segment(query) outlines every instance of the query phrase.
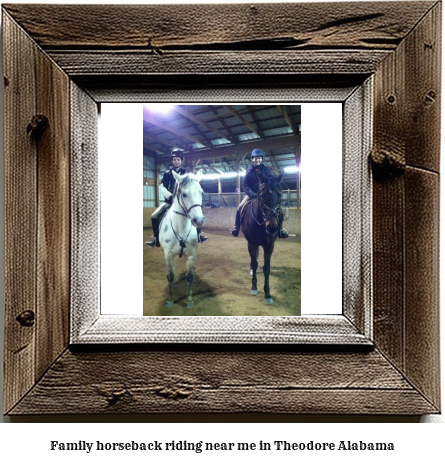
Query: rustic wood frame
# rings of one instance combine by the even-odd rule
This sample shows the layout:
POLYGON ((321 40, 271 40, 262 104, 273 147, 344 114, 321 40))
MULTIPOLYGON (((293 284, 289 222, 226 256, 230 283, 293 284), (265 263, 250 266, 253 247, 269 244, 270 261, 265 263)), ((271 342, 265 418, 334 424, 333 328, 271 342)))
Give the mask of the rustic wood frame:
MULTIPOLYGON (((109 315, 101 300, 99 258, 100 248, 99 215, 100 205, 97 167, 92 165, 99 158, 96 145, 96 134, 92 131, 88 139, 83 133, 83 127, 97 127, 97 106, 93 106, 87 111, 77 88, 73 89, 71 133, 72 140, 71 171, 71 212, 82 212, 73 219, 71 231, 71 293, 70 344, 136 343, 252 343, 275 344, 284 343, 372 345, 372 272, 371 207, 372 203, 371 174, 368 158, 371 148, 372 89, 374 80, 370 77, 363 84, 335 89, 298 89, 280 90, 280 101, 341 102, 343 115, 343 170, 342 185, 343 197, 349 200, 342 205, 343 225, 343 249, 342 272, 348 278, 343 284, 342 301, 336 302, 343 314, 331 316, 328 308, 322 309, 326 315, 308 315, 298 318, 291 316, 217 316, 146 317, 133 315, 109 315), (84 157, 79 147, 84 144, 90 147, 88 158, 84 157), (85 185, 95 186, 96 196, 92 190, 85 196, 85 185)), ((275 98, 275 89, 261 88, 243 89, 243 101, 264 101, 275 98)), ((211 95, 202 88, 187 97, 189 101, 209 101, 211 95)), ((161 91, 150 96, 144 95, 144 100, 159 99, 161 91)), ((132 312, 137 314, 139 307, 132 312)))
MULTIPOLYGON (((3 25, 5 109, 5 229, 6 251, 5 288, 5 369, 4 412, 10 415, 65 413, 321 413, 423 414, 440 412, 438 251, 439 241, 439 165, 441 18, 441 2, 411 2, 322 4, 192 5, 3 5, 3 25), (198 88, 238 92, 257 83, 270 88, 359 86, 372 76, 373 84, 372 148, 370 159, 373 170, 372 322, 353 321, 358 332, 371 323, 370 345, 351 343, 311 345, 128 345, 70 344, 71 259, 86 259, 89 251, 81 250, 78 257, 70 257, 72 231, 86 212, 70 208, 70 159, 74 152, 93 170, 95 162, 89 156, 95 142, 94 127, 74 124, 74 103, 90 115, 101 101, 140 100, 156 91, 167 90, 169 98, 179 101, 198 88), (196 24, 197 15, 208 20, 196 24)), ((84 196, 88 198, 95 186, 85 185, 84 196)))

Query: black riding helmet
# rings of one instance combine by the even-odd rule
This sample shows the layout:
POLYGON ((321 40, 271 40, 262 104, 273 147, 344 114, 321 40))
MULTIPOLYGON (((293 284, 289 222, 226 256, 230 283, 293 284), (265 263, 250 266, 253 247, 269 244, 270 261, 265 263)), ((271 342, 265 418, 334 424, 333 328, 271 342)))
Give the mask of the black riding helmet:
POLYGON ((171 158, 177 157, 181 158, 182 162, 184 159, 184 157, 183 150, 179 149, 173 149, 171 153, 171 158))

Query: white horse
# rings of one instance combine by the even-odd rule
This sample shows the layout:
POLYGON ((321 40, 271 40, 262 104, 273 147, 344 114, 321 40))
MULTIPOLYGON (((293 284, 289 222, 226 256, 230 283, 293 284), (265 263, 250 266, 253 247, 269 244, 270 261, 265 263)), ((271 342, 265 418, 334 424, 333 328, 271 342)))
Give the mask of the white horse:
POLYGON ((176 182, 172 198, 172 205, 162 220, 159 226, 159 240, 164 252, 168 273, 167 277, 169 285, 169 296, 165 306, 170 307, 174 304, 173 297, 173 286, 176 278, 175 269, 175 257, 185 255, 187 267, 186 279, 187 283, 187 295, 186 308, 193 308, 192 291, 192 284, 194 276, 198 242, 197 227, 201 228, 205 220, 202 210, 202 195, 203 191, 199 183, 202 176, 201 170, 196 174, 190 174, 180 175, 173 171, 176 182))

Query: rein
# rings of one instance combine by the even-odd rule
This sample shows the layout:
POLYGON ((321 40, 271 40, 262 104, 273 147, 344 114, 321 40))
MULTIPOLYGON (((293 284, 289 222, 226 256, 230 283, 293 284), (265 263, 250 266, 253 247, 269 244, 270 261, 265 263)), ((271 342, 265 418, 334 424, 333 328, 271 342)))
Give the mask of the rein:
POLYGON ((263 220, 261 224, 255 217, 255 215, 253 209, 253 203, 252 201, 251 208, 252 216, 256 223, 260 226, 265 224, 271 215, 275 216, 275 217, 278 221, 278 217, 277 210, 280 206, 280 204, 278 204, 275 208, 271 208, 267 206, 264 202, 262 198, 262 189, 265 184, 266 183, 261 183, 261 181, 259 177, 258 178, 260 183, 259 194, 257 198, 259 207, 262 214, 263 220), (264 209, 265 209, 270 212, 266 215, 264 211, 264 209))
MULTIPOLYGON (((183 200, 181 204, 181 190, 179 184, 176 195, 178 203, 182 210, 182 212, 180 212, 173 210, 173 213, 186 217, 191 220, 190 216, 190 212, 193 208, 198 207, 202 207, 202 204, 195 204, 191 206, 188 210, 183 200)), ((186 242, 189 236, 192 229, 192 222, 191 222, 189 231, 185 239, 180 239, 177 234, 173 227, 172 221, 170 217, 170 219, 172 230, 180 245, 181 251, 179 257, 180 258, 182 257, 184 249, 186 246, 186 242)), ((193 181, 198 182, 196 179, 190 179, 193 181)))
POLYGON ((177 234, 173 227, 172 221, 170 217, 171 227, 173 232, 179 243, 181 247, 181 249, 179 257, 180 258, 182 257, 184 248, 186 247, 186 240, 187 240, 192 228, 192 224, 191 223, 189 231, 185 239, 180 239, 177 234))

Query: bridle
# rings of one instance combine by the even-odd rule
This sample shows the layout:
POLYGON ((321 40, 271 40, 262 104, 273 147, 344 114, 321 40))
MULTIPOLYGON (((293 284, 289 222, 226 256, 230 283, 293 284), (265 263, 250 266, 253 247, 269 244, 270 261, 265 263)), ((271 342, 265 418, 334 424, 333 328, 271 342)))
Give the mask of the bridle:
POLYGON ((251 207, 252 209, 252 216, 256 223, 261 226, 265 224, 269 220, 272 215, 278 220, 278 210, 281 206, 279 201, 275 208, 271 208, 266 205, 262 197, 263 189, 266 184, 260 182, 260 184, 257 198, 259 207, 262 215, 263 221, 261 224, 255 217, 253 209, 253 202, 251 207))
MULTIPOLYGON (((178 187, 176 195, 178 198, 178 203, 182 210, 182 212, 179 212, 174 210, 174 213, 187 217, 190 219, 190 212, 193 208, 198 207, 202 208, 202 203, 200 204, 195 204, 187 208, 183 199, 181 195, 181 189, 179 184, 178 187)), ((198 182, 195 178, 190 180, 193 181, 198 182)))
MULTIPOLYGON (((182 210, 182 212, 180 212, 173 210, 173 213, 189 218, 191 222, 189 231, 185 239, 180 239, 177 234, 173 227, 173 223, 170 217, 171 227, 173 232, 179 243, 181 247, 181 251, 179 257, 180 258, 182 257, 184 248, 186 247, 186 242, 191 232, 193 223, 190 217, 190 212, 193 208, 198 207, 202 208, 202 204, 195 204, 188 208, 187 207, 182 197, 181 192, 180 184, 178 182, 177 187, 175 194, 178 199, 178 203, 182 210)), ((198 182, 195 178, 190 180, 193 181, 198 182)))

